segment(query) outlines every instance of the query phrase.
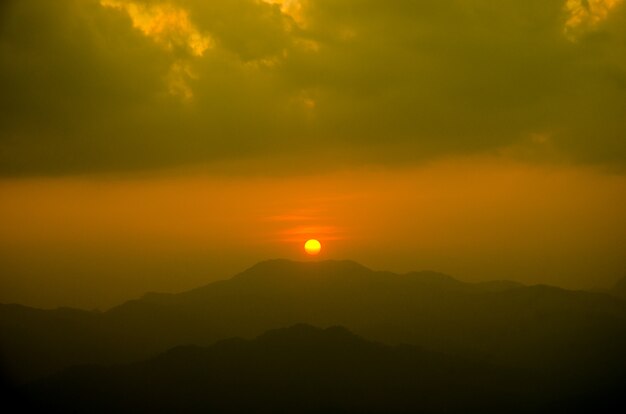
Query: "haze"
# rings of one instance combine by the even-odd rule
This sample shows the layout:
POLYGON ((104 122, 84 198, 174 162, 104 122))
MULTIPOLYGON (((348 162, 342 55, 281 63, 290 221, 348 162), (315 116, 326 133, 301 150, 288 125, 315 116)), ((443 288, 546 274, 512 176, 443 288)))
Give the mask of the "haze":
POLYGON ((397 1, 273 0, 153 0, 8 0, 0 5, 0 301, 43 307, 107 308, 148 291, 177 292, 229 277, 261 260, 279 257, 307 261, 301 245, 310 237, 324 243, 320 259, 351 259, 373 268, 402 272, 431 269, 468 281, 502 279, 583 289, 608 287, 626 273, 626 117, 626 7, 622 0, 397 1))

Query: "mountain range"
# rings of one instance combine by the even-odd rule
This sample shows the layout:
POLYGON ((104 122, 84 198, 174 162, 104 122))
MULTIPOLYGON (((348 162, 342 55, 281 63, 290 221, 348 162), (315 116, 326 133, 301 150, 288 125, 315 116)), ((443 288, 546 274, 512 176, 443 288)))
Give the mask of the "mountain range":
POLYGON ((577 412, 583 408, 601 412, 609 408, 617 408, 617 394, 587 392, 582 394, 556 393, 544 381, 534 382, 525 374, 484 363, 424 350, 414 346, 389 346, 367 341, 340 327, 321 329, 299 324, 288 328, 270 331, 253 340, 233 339, 220 341, 210 347, 180 346, 142 362, 111 366, 82 366, 67 369, 50 377, 33 382, 22 388, 23 407, 49 412, 101 413, 242 412, 292 412, 317 413, 354 412, 387 413, 412 412, 428 413, 577 412))
MULTIPOLYGON (((468 361, 484 373, 493 368, 503 378, 515 371, 515 378, 541 378, 541 383, 552 384, 555 396, 563 395, 571 402, 579 389, 586 392, 619 389, 624 391, 626 364, 626 301, 608 294, 566 290, 543 285, 529 286, 503 281, 470 284, 436 272, 417 272, 400 275, 388 272, 373 271, 351 261, 292 262, 284 259, 262 262, 231 278, 178 294, 150 293, 104 312, 92 312, 74 309, 39 310, 18 305, 0 305, 0 347, 5 372, 15 384, 36 383, 66 384, 77 371, 91 378, 108 371, 113 379, 120 375, 116 370, 151 366, 184 350, 191 355, 204 354, 194 347, 210 347, 208 353, 225 346, 223 340, 236 337, 244 339, 227 342, 229 348, 260 346, 267 334, 252 342, 245 342, 273 329, 285 329, 306 324, 320 327, 343 326, 361 338, 357 342, 367 348, 397 354, 399 349, 411 349, 416 358, 429 359, 423 355, 442 355, 455 361, 468 361), (367 340, 385 344, 375 347, 367 340)), ((336 335, 339 328, 319 331, 309 328, 321 336, 336 335)), ((325 353, 312 346, 309 351, 313 358, 324 358, 325 353)), ((340 343, 356 337, 342 329, 340 343)), ((372 356, 371 364, 381 360, 382 356, 372 356)), ((372 377, 380 367, 370 367, 372 377)), ((398 360, 393 363, 404 367, 405 362, 398 360)), ((284 354, 297 355, 296 351, 290 350, 284 354)), ((407 377, 412 385, 416 379, 407 377)))

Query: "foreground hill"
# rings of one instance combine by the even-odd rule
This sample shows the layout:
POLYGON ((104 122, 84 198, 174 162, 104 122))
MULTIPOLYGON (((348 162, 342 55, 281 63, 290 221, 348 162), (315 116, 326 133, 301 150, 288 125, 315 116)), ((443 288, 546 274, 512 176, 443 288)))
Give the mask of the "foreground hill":
POLYGON ((341 325, 366 338, 390 344, 416 344, 426 349, 480 359, 499 365, 540 372, 547 376, 601 380, 626 369, 626 302, 605 294, 569 291, 547 286, 522 286, 509 282, 495 282, 476 284, 463 283, 445 275, 429 272, 400 275, 387 272, 375 272, 348 260, 301 263, 282 260, 274 260, 260 263, 233 278, 180 294, 149 294, 103 313, 64 309, 45 311, 14 305, 0 305, 0 345, 7 370, 19 380, 37 378, 71 365, 86 363, 108 364, 141 360, 179 345, 209 345, 218 340, 231 337, 252 338, 267 330, 304 323, 320 326, 341 325))
POLYGON ((225 340, 207 348, 192 346, 178 347, 144 362, 109 367, 87 366, 72 368, 24 387, 22 404, 46 412, 102 413, 217 412, 351 412, 394 413, 398 412, 447 413, 583 412, 592 408, 595 414, 624 407, 622 398, 615 388, 593 387, 582 393, 512 371, 500 369, 487 364, 426 351, 414 346, 391 347, 366 341, 339 327, 322 330, 305 325, 297 325, 290 328, 271 331, 252 341, 237 339, 225 340))

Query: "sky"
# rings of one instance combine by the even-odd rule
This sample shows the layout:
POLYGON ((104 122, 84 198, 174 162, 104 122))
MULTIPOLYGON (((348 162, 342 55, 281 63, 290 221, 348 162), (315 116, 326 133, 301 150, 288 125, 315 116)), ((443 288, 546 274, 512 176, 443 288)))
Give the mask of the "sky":
POLYGON ((322 241, 321 259, 353 259, 373 268, 401 272, 432 269, 469 281, 509 279, 527 283, 547 283, 575 289, 607 287, 626 273, 626 7, 623 0, 387 0, 54 0, 4 0, 0 8, 0 301, 47 307, 105 308, 150 291, 179 291, 231 276, 261 260, 278 257, 309 261, 301 247, 308 237, 322 241))

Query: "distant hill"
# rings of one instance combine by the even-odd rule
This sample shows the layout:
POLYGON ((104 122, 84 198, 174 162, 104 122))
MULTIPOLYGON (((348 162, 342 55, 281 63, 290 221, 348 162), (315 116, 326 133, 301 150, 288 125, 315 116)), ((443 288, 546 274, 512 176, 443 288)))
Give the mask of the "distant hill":
POLYGON ((625 276, 618 281, 609 292, 612 295, 622 299, 626 299, 626 276, 625 276))
POLYGON ((323 330, 300 324, 289 328, 270 331, 251 341, 233 339, 221 341, 207 348, 192 346, 177 347, 144 362, 109 367, 97 366, 84 366, 72 368, 24 387, 22 397, 30 407, 46 413, 54 409, 60 412, 87 413, 184 413, 226 412, 397 413, 401 412, 444 413, 587 412, 601 413, 624 406, 624 399, 615 389, 597 394, 595 390, 582 393, 513 371, 501 369, 488 364, 426 351, 414 346, 387 346, 366 341, 343 328, 334 327, 323 330))
POLYGON ((147 358, 179 345, 209 345, 221 339, 232 337, 252 338, 270 329, 305 323, 323 327, 341 325, 366 338, 390 344, 415 344, 429 350, 479 359, 500 365, 538 372, 557 378, 567 375, 573 378, 601 379, 611 373, 626 369, 626 302, 605 294, 571 291, 545 286, 523 286, 509 282, 469 284, 435 272, 420 272, 403 275, 373 271, 351 261, 292 262, 285 260, 273 260, 260 263, 232 278, 179 294, 150 294, 102 313, 66 309, 43 311, 16 305, 0 305, 0 347, 6 371, 19 380, 34 379, 75 364, 103 364, 131 362, 147 358))

